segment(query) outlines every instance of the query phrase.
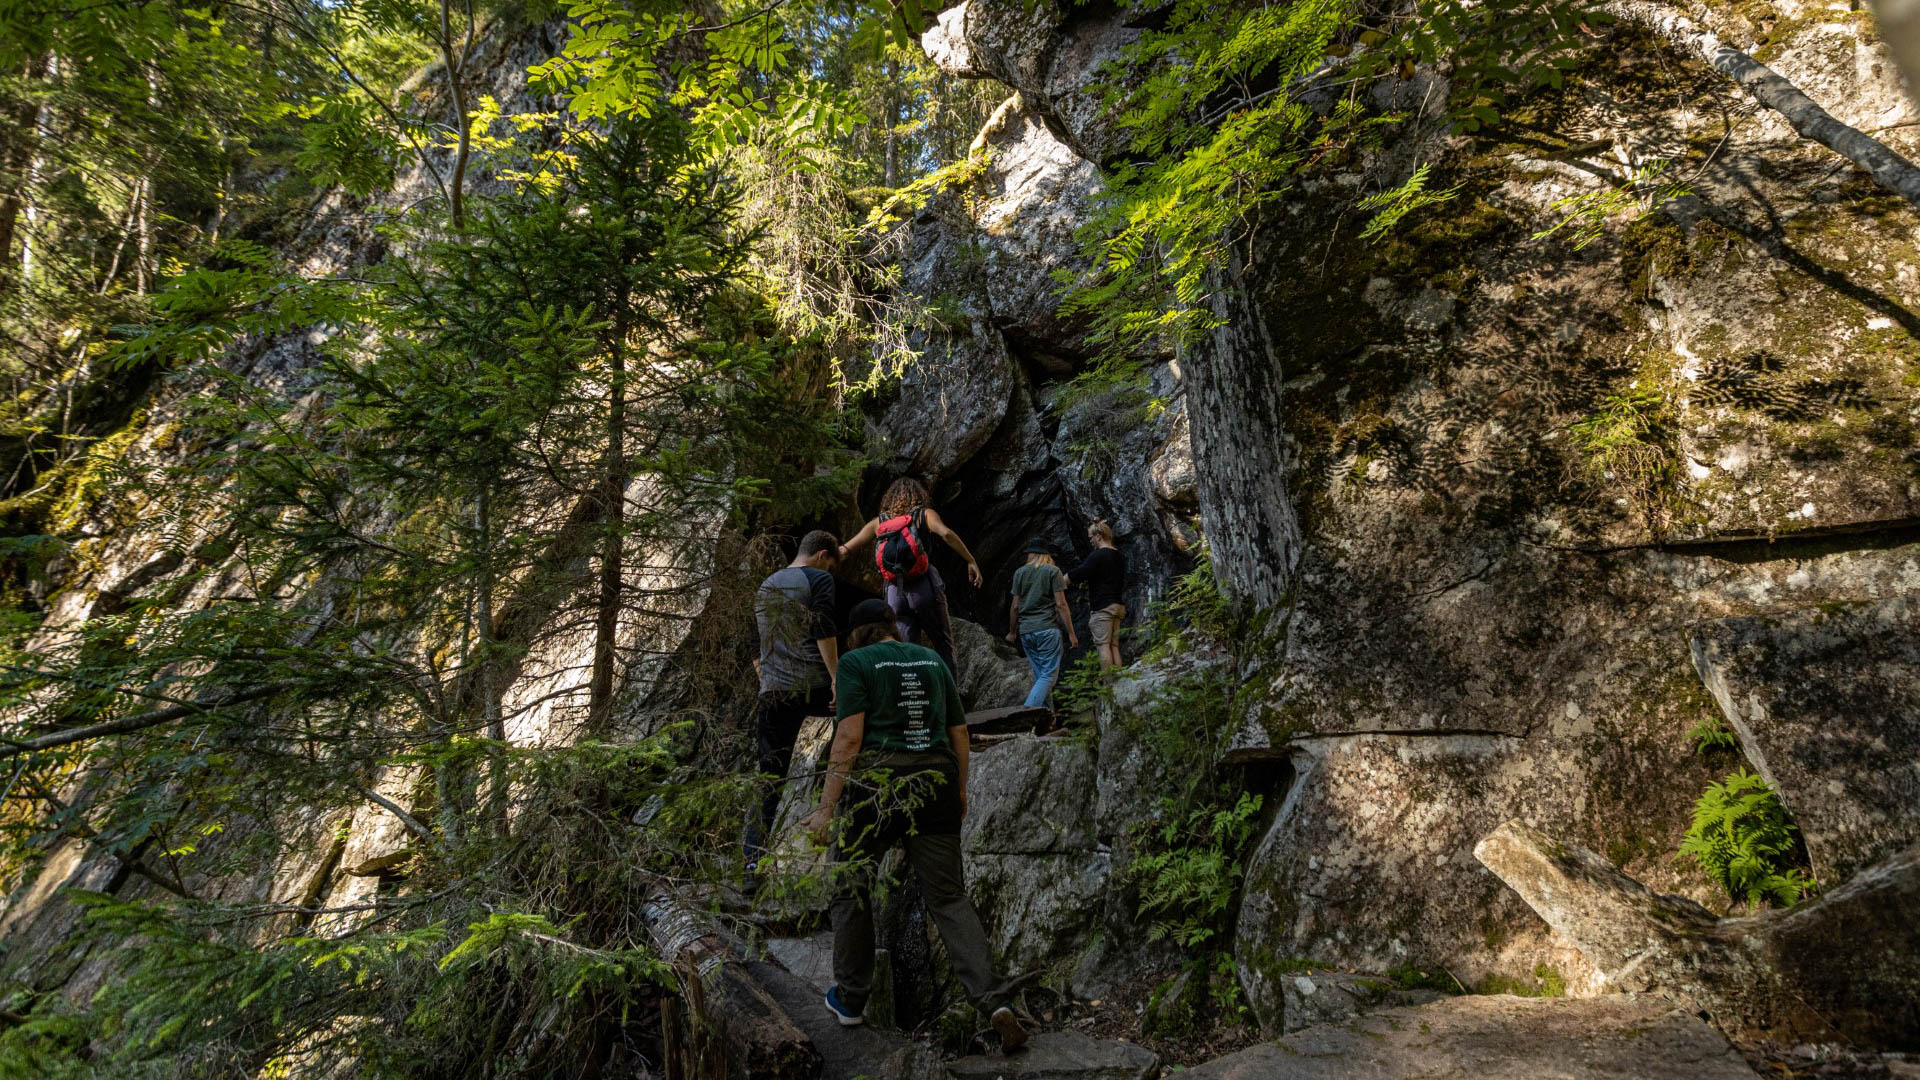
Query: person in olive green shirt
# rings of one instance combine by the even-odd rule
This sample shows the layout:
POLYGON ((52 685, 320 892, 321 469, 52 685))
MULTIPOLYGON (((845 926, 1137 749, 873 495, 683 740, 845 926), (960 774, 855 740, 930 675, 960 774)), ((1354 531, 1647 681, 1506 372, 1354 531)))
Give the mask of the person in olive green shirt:
POLYGON ((1079 647, 1066 594, 1067 578, 1055 563, 1048 545, 1036 536, 1026 545, 1027 561, 1013 574, 1009 610, 1009 643, 1018 640, 1029 662, 1033 683, 1024 704, 1030 708, 1046 708, 1063 663, 1062 627, 1071 647, 1079 647))
POLYGON ((803 825, 823 842, 838 813, 843 817, 833 855, 842 875, 830 911, 834 933, 833 966, 836 985, 826 993, 826 1005, 842 1025, 860 1025, 872 987, 875 945, 872 906, 874 868, 890 848, 901 843, 919 881, 925 906, 946 945, 955 974, 974 1003, 988 1013, 1006 1051, 1024 1046, 1028 1036, 1006 1001, 1009 987, 993 968, 984 928, 966 893, 959 835, 965 813, 969 750, 965 716, 950 671, 934 650, 898 640, 893 611, 880 600, 867 600, 852 609, 849 648, 838 665, 838 717, 821 802, 803 825), (857 770, 860 776, 879 775, 887 780, 872 786, 862 784, 844 814, 838 807, 857 770))

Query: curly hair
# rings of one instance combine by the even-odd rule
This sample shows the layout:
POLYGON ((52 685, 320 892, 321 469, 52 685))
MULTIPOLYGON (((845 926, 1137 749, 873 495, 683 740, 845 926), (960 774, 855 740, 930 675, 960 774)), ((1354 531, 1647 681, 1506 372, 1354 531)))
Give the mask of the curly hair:
POLYGON ((897 517, 927 506, 931 500, 930 493, 924 484, 909 475, 894 480, 886 490, 879 504, 879 515, 883 518, 897 517))

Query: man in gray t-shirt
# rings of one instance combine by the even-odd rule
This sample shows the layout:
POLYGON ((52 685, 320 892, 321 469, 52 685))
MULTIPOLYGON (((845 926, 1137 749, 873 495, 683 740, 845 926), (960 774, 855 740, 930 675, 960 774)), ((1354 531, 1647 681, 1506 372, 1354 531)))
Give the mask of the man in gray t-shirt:
POLYGON ((755 617, 760 647, 756 662, 760 691, 755 724, 757 768, 766 787, 760 806, 750 813, 746 831, 746 857, 750 877, 778 808, 781 784, 787 774, 798 733, 807 716, 833 716, 834 682, 839 657, 833 571, 837 567, 839 543, 833 534, 818 529, 804 536, 793 562, 764 579, 755 598, 755 617))

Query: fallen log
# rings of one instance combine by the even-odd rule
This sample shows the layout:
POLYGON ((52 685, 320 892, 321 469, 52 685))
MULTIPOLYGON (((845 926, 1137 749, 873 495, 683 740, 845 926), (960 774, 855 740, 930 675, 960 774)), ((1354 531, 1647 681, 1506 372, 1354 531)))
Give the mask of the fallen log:
POLYGON ((1478 842, 1474 854, 1578 950, 1619 990, 1660 992, 1705 1011, 1728 1033, 1766 1036, 1793 1042, 1843 1040, 1859 1045, 1902 1050, 1920 1049, 1920 844, 1858 873, 1827 894, 1787 910, 1722 919, 1690 900, 1655 893, 1588 849, 1561 841, 1511 820, 1478 842))
POLYGON ((724 1075, 735 1080, 781 1078, 812 1080, 820 1075, 823 1060, 814 1045, 752 974, 737 943, 710 923, 705 916, 666 892, 656 894, 643 908, 642 915, 657 951, 672 964, 681 985, 695 1031, 694 1055, 703 1076, 724 1075))

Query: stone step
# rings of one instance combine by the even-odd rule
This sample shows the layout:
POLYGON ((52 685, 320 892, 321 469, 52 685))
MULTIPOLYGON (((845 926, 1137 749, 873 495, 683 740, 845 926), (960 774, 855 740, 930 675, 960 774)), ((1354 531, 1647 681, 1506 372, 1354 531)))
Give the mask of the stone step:
POLYGON ((860 1076, 875 1078, 897 1075, 919 1056, 917 1043, 896 1032, 888 1032, 870 1024, 843 1028, 825 1006, 822 992, 806 979, 771 961, 753 961, 747 967, 753 976, 809 1040, 823 1061, 819 1080, 847 1080, 860 1076))
POLYGON ((1159 1059, 1153 1052, 1135 1044, 1110 1040, 1099 1040, 1078 1031, 1068 1030, 1035 1034, 1026 1050, 1010 1055, 994 1052, 960 1058, 945 1063, 946 1074, 954 1080, 1150 1080, 1159 1074, 1159 1059))
POLYGON ((1751 1080, 1757 1076, 1721 1033, 1664 999, 1624 994, 1585 999, 1529 998, 1501 995, 1455 997, 1419 1006, 1385 1010, 1342 1024, 1319 1025, 1183 1071, 1184 1080, 1529 1080, 1751 1080))
POLYGON ((1009 707, 973 711, 966 714, 966 720, 970 736, 1002 735, 1034 732, 1040 726, 1049 722, 1050 711, 1044 708, 1018 705, 1009 707))
POLYGON ((824 931, 805 937, 785 937, 768 939, 764 944, 767 954, 788 971, 823 994, 832 985, 832 935, 830 931, 824 931))

